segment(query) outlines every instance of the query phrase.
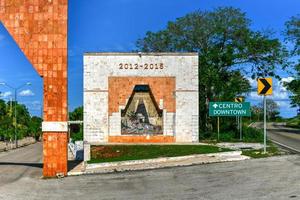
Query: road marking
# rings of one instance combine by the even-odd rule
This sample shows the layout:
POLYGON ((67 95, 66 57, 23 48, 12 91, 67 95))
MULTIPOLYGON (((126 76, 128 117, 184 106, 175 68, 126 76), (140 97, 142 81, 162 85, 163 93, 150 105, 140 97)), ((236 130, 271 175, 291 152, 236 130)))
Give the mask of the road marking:
POLYGON ((274 143, 278 145, 293 151, 297 153, 300 153, 300 151, 294 148, 281 143, 269 138, 269 140, 270 140, 274 143))
MULTIPOLYGON (((252 125, 256 122, 253 122, 249 124, 248 127, 252 127, 252 125)), ((255 127, 254 126, 254 128, 255 128, 255 127)))

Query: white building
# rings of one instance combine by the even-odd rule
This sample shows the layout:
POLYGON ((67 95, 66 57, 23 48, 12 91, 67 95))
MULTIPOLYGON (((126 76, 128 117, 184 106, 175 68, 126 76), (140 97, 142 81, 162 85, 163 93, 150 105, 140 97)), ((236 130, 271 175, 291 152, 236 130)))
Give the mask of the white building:
POLYGON ((84 56, 84 126, 85 160, 89 160, 89 146, 94 144, 113 143, 185 143, 198 142, 199 131, 198 126, 199 113, 198 104, 198 57, 197 53, 86 53, 84 56))

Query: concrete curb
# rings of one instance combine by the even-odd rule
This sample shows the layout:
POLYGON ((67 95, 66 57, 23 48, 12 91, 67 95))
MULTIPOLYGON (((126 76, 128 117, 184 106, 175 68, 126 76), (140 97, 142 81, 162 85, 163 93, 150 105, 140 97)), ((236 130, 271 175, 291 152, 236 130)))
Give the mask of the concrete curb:
POLYGON ((189 166, 194 165, 214 163, 235 161, 239 161, 243 160, 250 159, 249 157, 242 155, 242 151, 232 151, 228 152, 205 154, 201 154, 184 156, 174 157, 169 157, 150 159, 139 160, 125 161, 104 163, 88 164, 84 167, 84 164, 82 164, 81 170, 72 170, 67 174, 70 176, 80 175, 87 174, 101 174, 117 172, 134 171, 154 169, 183 166, 189 166))

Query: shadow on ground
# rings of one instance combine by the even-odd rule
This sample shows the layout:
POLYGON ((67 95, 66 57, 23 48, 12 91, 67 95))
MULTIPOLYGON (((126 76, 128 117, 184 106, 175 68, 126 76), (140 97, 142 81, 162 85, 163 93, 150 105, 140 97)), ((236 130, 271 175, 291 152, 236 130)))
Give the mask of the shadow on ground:
POLYGON ((73 161, 68 161, 68 171, 71 171, 73 169, 83 161, 81 160, 71 160, 73 161))
MULTIPOLYGON (((25 163, 9 162, 0 162, 0 166, 23 166, 32 167, 39 168, 43 168, 43 164, 41 163, 25 163)), ((68 171, 72 170, 73 169, 79 164, 83 161, 79 161, 75 160, 76 161, 68 161, 68 171)))
POLYGON ((23 163, 7 162, 0 162, 0 166, 4 166, 8 165, 15 166, 26 166, 30 167, 43 168, 43 164, 41 163, 23 163))

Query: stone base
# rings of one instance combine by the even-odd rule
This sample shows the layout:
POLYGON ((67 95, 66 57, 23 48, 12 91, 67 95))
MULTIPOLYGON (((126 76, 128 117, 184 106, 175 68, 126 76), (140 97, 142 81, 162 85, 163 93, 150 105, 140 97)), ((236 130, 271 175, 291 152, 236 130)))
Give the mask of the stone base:
POLYGON ((175 141, 175 137, 171 136, 109 136, 108 138, 108 142, 111 143, 174 143, 175 141))
POLYGON ((66 132, 44 132, 43 135, 43 164, 44 162, 43 169, 43 176, 46 177, 54 177, 58 175, 62 175, 66 176, 67 174, 67 143, 68 139, 67 134, 66 132))

